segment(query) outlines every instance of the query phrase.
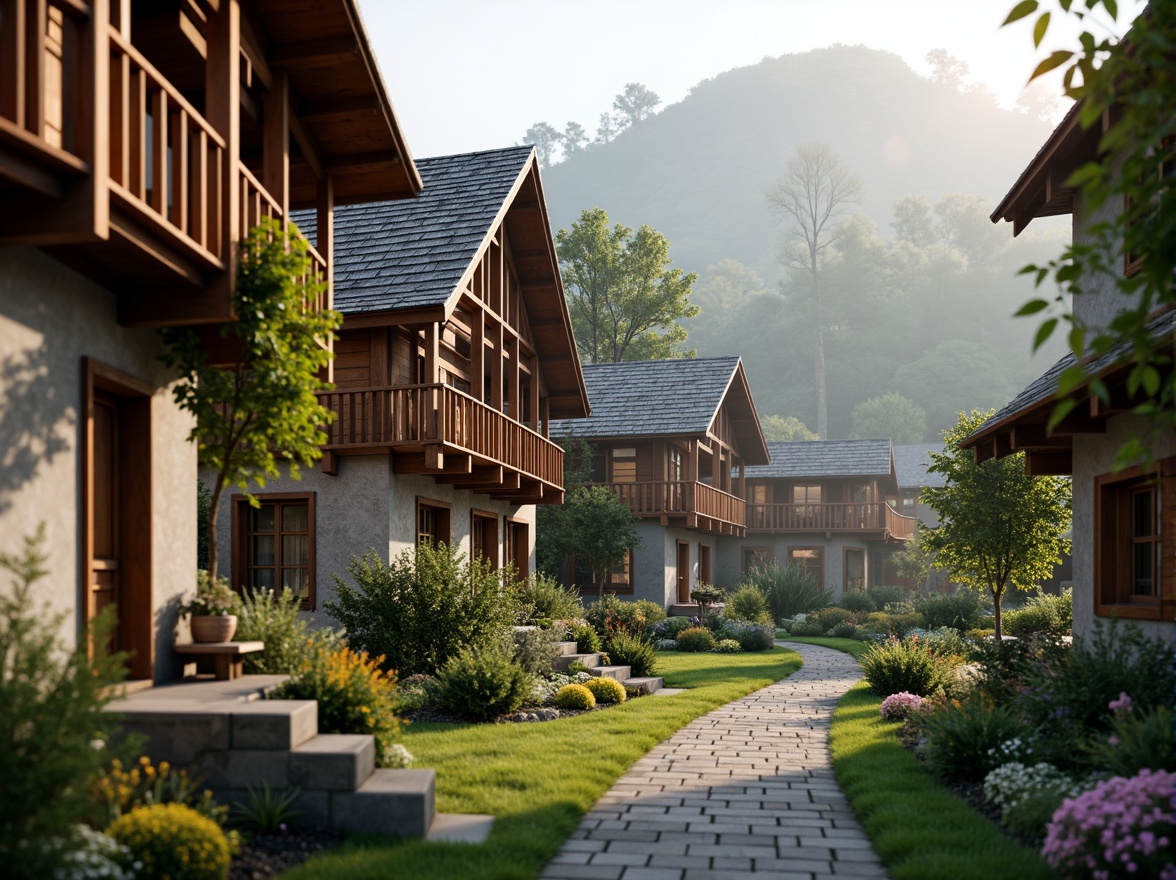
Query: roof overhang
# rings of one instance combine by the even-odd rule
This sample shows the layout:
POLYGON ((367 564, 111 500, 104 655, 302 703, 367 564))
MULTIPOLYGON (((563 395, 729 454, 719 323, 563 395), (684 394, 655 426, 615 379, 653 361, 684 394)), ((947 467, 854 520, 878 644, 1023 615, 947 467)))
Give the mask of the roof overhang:
POLYGON ((713 433, 722 408, 727 407, 740 456, 746 465, 753 466, 770 464, 770 456, 741 359, 736 364, 723 396, 708 428, 709 432, 713 433))

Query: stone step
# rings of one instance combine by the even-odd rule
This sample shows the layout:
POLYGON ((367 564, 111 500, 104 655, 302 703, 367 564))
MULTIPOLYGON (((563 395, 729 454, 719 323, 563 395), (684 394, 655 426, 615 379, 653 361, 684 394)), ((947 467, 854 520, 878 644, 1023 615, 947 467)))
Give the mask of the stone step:
POLYGON ((575 655, 577 652, 577 642, 573 641, 563 641, 556 644, 560 651, 560 655, 565 656, 575 655))
POLYGON ((345 832, 385 834, 409 837, 423 837, 427 834, 435 816, 435 772, 430 769, 413 770, 380 768, 376 770, 355 792, 335 792, 331 794, 332 829, 345 832))
POLYGON ((623 683, 630 677, 631 670, 631 666, 597 666, 589 669, 590 674, 596 677, 608 677, 623 683))
POLYGON ((601 653, 593 653, 589 654, 566 654, 556 658, 554 666, 557 671, 565 671, 572 663, 579 662, 590 669, 600 666, 603 659, 601 653))
POLYGON ((653 694, 664 686, 664 682, 662 677, 640 677, 626 679, 623 683, 627 690, 634 690, 642 696, 653 694))
POLYGON ((376 752, 374 738, 366 734, 320 734, 289 752, 289 784, 305 790, 357 791, 375 770, 376 752))

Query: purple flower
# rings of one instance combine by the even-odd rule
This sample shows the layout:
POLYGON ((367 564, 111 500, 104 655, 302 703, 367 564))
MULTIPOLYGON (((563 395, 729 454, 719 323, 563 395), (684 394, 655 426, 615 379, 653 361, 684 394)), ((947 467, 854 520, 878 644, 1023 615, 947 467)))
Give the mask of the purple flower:
POLYGON ((880 711, 881 716, 887 720, 902 720, 921 707, 923 699, 917 695, 906 692, 900 692, 886 697, 881 704, 880 711))
POLYGON ((1130 715, 1133 711, 1133 702, 1131 697, 1125 692, 1121 692, 1118 698, 1110 701, 1108 707, 1116 716, 1125 716, 1130 715))

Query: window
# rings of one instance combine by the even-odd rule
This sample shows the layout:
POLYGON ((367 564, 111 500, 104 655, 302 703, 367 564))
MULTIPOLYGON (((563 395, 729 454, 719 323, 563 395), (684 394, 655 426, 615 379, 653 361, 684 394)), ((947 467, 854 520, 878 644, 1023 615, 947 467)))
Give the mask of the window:
POLYGON ((817 547, 789 547, 787 559, 789 564, 799 564, 805 573, 813 577, 819 586, 824 587, 823 572, 823 548, 817 547))
MULTIPOLYGON (((1176 164, 1167 161, 1165 156, 1157 164, 1157 183, 1162 186, 1171 186, 1173 182, 1169 179, 1176 175, 1176 164)), ((1146 254, 1124 250, 1124 275, 1131 276, 1139 272, 1146 254)), ((1161 149, 1170 153, 1176 141, 1174 137, 1163 138, 1161 149)), ((1131 211, 1133 204, 1132 196, 1128 194, 1124 196, 1124 211, 1131 211)), ((1153 145, 1148 151, 1148 156, 1154 158, 1156 151, 1153 145)), ((1144 178, 1137 181, 1142 189, 1147 183, 1144 178)), ((1150 200, 1158 201, 1158 192, 1150 200)), ((1152 208, 1149 213, 1154 217, 1156 209, 1152 208)))
POLYGON ((699 583, 713 583, 712 577, 711 560, 711 548, 709 545, 699 544, 699 583))
POLYGON ((771 554, 769 549, 765 547, 745 547, 742 551, 742 572, 745 576, 758 568, 765 567, 771 560, 771 554))
POLYGON ((767 503, 767 486, 764 484, 749 484, 746 488, 746 494, 748 503, 755 505, 763 505, 767 503))
POLYGON ((471 512, 471 551, 470 555, 472 559, 488 561, 496 570, 499 566, 498 523, 497 514, 476 511, 471 512))
POLYGON ((797 485, 792 487, 792 503, 797 504, 821 504, 821 485, 797 485))
POLYGON ((313 610, 315 606, 314 579, 314 495, 304 494, 257 495, 260 507, 252 507, 245 496, 233 495, 232 516, 234 537, 232 569, 234 586, 273 589, 289 588, 299 597, 303 610, 313 610))
POLYGON ((845 592, 865 589, 866 585, 865 569, 866 557, 865 550, 858 548, 845 548, 844 553, 843 580, 843 588, 845 592))
POLYGON ((526 521, 507 517, 505 521, 506 555, 505 561, 514 565, 517 578, 524 579, 529 576, 530 544, 530 524, 526 521))
POLYGON ((448 545, 451 541, 451 509, 448 503, 417 497, 417 544, 428 542, 434 544, 444 543, 448 545))
POLYGON ((1172 553, 1173 511, 1164 509, 1166 494, 1176 491, 1176 458, 1170 458, 1146 470, 1140 468, 1096 478, 1095 510, 1096 530, 1095 554, 1096 610, 1097 615, 1173 620, 1176 606, 1176 566, 1172 553))
POLYGON ((684 465, 683 456, 681 450, 676 447, 671 447, 669 451, 668 462, 668 480, 678 482, 684 480, 684 465))
MULTIPOLYGON (((622 562, 612 568, 605 579, 604 588, 606 593, 629 595, 633 594, 633 552, 631 549, 622 562)), ((587 560, 582 557, 573 556, 570 565, 575 586, 585 596, 597 594, 599 587, 587 560)))
POLYGON ((629 446, 629 448, 618 448, 611 451, 611 482, 630 483, 635 483, 637 470, 636 449, 629 446))

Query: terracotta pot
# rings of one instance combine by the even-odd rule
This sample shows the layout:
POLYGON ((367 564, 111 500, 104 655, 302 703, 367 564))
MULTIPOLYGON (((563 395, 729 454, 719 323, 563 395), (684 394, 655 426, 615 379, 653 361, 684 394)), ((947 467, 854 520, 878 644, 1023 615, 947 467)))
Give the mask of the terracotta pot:
POLYGON ((236 629, 238 619, 236 615, 217 615, 197 616, 193 615, 190 619, 191 636, 194 642, 201 643, 220 643, 230 641, 236 629))

